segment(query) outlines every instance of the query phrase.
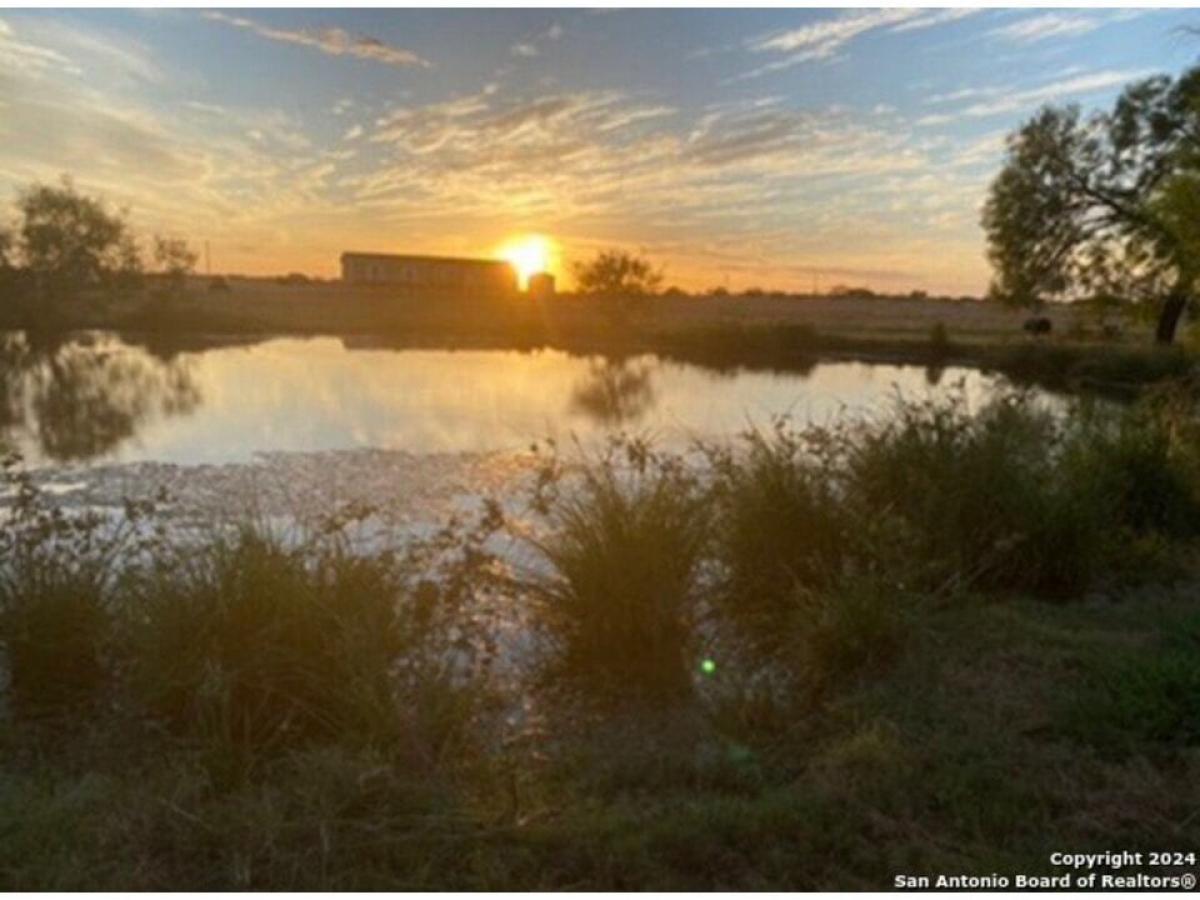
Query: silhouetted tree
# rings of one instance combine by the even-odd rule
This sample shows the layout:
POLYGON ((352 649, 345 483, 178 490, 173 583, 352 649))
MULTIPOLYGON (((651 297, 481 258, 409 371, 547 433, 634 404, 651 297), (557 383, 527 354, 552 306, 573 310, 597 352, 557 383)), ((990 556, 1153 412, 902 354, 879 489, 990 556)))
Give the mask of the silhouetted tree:
POLYGON ((872 298, 876 296, 875 292, 868 288, 859 286, 851 286, 838 284, 831 287, 828 292, 828 296, 834 297, 853 298, 872 298))
POLYGON ((90 289, 114 291, 135 287, 140 276, 141 265, 136 243, 122 214, 109 212, 102 201, 79 193, 69 178, 64 176, 59 186, 33 185, 20 195, 17 206, 21 217, 16 245, 19 262, 27 272, 39 299, 58 301, 90 289))
POLYGON ((617 250, 606 250, 599 253, 590 261, 576 263, 572 268, 578 291, 585 294, 620 296, 640 296, 652 294, 658 289, 663 277, 661 270, 657 270, 646 260, 629 252, 617 250))
POLYGON ((154 239, 154 247, 153 256, 159 272, 165 278, 168 291, 173 295, 177 296, 183 293, 188 276, 193 272, 199 255, 191 249, 186 240, 179 238, 167 238, 156 235, 154 239))
POLYGON ((1069 299, 1102 293, 1158 307, 1157 341, 1171 343, 1180 317, 1195 291, 1200 262, 1196 249, 1200 162, 1200 68, 1194 68, 1175 79, 1163 75, 1128 85, 1112 109, 1083 119, 1077 106, 1045 108, 1009 138, 1006 164, 992 184, 983 217, 995 274, 992 295, 1022 305, 1035 306, 1050 299, 1069 299))

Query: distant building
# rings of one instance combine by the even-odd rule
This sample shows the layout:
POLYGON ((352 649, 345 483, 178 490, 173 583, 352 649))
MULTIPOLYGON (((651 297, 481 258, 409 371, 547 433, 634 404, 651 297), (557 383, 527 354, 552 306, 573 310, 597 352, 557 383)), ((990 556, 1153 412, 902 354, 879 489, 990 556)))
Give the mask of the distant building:
POLYGON ((536 299, 543 299, 555 296, 556 288, 554 276, 546 272, 540 272, 530 276, 528 280, 528 292, 531 298, 536 299))
POLYGON ((518 282, 516 270, 509 262, 493 260, 430 256, 346 252, 341 255, 342 278, 345 283, 355 285, 377 285, 402 288, 414 291, 439 291, 455 293, 485 292, 490 293, 516 293, 518 282))

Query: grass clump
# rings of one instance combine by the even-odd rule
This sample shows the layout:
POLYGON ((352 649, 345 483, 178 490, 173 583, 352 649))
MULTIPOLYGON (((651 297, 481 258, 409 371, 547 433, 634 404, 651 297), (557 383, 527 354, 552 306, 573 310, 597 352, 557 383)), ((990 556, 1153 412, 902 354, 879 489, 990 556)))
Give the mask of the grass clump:
POLYGON ((844 577, 828 589, 817 592, 805 592, 799 604, 804 613, 805 626, 798 631, 796 652, 811 685, 823 686, 861 672, 876 669, 890 662, 900 650, 904 622, 903 611, 907 597, 894 585, 879 578, 844 577))
POLYGON ((781 653, 791 639, 803 603, 791 602, 832 584, 848 563, 854 550, 853 519, 839 490, 838 474, 824 452, 829 446, 828 435, 816 430, 795 433, 780 419, 769 432, 751 431, 745 435, 740 450, 712 447, 707 451, 715 476, 712 487, 718 516, 716 523, 716 553, 722 574, 714 598, 720 612, 758 652, 781 653))
POLYGON ((655 456, 640 442, 629 442, 617 449, 625 454, 623 463, 611 452, 605 459, 589 461, 561 479, 547 508, 550 522, 546 537, 530 538, 548 571, 530 582, 541 626, 550 639, 551 649, 544 677, 576 688, 593 699, 636 704, 662 704, 690 692, 698 584, 708 518, 703 490, 679 459, 655 456))
POLYGON ((981 586, 1025 589, 1049 593, 1077 590, 1087 577, 1102 526, 1088 507, 1091 498, 1064 491, 1053 465, 1058 434, 1054 418, 1021 394, 997 398, 972 415, 964 398, 951 402, 900 403, 893 418, 860 434, 849 454, 849 485, 862 507, 894 516, 904 525, 910 558, 917 561, 922 584, 935 589, 981 586))
POLYGON ((170 564, 147 580, 134 599, 129 619, 131 683, 140 705, 173 731, 243 755, 269 754, 280 749, 333 740, 388 747, 411 737, 418 718, 401 693, 401 664, 422 649, 426 621, 412 604, 393 557, 355 557, 334 543, 291 546, 261 530, 247 527, 171 557, 170 564))
POLYGON ((123 580, 143 553, 155 547, 155 534, 142 528, 153 507, 148 503, 129 503, 115 520, 94 512, 68 512, 48 501, 29 474, 20 469, 18 456, 3 460, 0 482, 13 496, 0 537, 0 651, 7 668, 13 711, 20 716, 54 716, 97 700, 114 687, 113 637, 115 596, 123 580))
POLYGON ((1064 460, 1068 475, 1077 481, 1076 490, 1090 490, 1107 499, 1111 523, 1137 534, 1157 533, 1170 538, 1187 539, 1200 533, 1200 433, 1197 429, 1188 395, 1177 390, 1156 393, 1121 415, 1106 414, 1091 407, 1081 407, 1073 419, 1064 460))

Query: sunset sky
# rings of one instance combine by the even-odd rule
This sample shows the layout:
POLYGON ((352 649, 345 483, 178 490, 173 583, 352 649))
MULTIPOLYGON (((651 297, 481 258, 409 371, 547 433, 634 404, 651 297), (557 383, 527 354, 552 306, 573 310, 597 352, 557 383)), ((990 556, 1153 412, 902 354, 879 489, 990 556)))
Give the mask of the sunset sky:
POLYGON ((1163 71, 1174 73, 1200 58, 1200 39, 1179 32, 1200 18, 1195 11, 894 9, 703 11, 545 10, 521 11, 0 11, 0 192, 7 203, 21 185, 71 172, 80 186, 128 207, 136 228, 210 242, 214 271, 334 275, 343 249, 487 256, 522 234, 543 234, 560 245, 559 266, 611 245, 640 250, 666 266, 666 282, 687 288, 760 286, 808 290, 813 282, 863 284, 879 289, 979 293, 988 280, 978 209, 1000 161, 1004 134, 1047 101, 1107 102, 1131 79, 1163 71))

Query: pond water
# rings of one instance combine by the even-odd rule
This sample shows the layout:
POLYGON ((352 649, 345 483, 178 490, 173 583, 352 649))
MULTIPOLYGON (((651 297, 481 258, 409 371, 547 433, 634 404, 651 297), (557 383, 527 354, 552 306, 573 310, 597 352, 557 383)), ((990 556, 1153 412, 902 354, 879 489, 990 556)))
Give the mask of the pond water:
POLYGON ((543 438, 594 440, 619 430, 650 434, 665 444, 681 444, 693 438, 731 435, 785 413, 798 422, 827 421, 845 412, 883 410, 897 391, 914 398, 954 390, 961 383, 974 403, 996 389, 999 379, 971 370, 840 362, 820 363, 805 371, 715 370, 647 355, 615 360, 548 351, 384 349, 337 338, 280 338, 183 350, 143 344, 110 334, 92 333, 41 343, 13 333, 0 336, 0 439, 20 450, 31 464, 155 461, 182 464, 244 462, 270 451, 311 452, 376 448, 417 453, 518 451, 543 438))

